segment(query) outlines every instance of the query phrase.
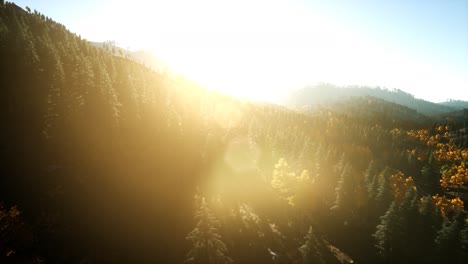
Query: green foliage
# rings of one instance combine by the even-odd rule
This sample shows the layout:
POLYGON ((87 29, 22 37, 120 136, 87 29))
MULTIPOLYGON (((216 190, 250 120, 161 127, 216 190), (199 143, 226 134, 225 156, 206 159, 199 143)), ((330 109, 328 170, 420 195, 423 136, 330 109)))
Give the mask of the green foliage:
POLYGON ((341 175, 339 179, 337 187, 335 189, 336 195, 336 199, 334 205, 331 209, 334 210, 352 210, 354 207, 353 201, 354 199, 354 192, 355 188, 354 181, 352 173, 352 169, 350 165, 346 164, 342 170, 341 175))
POLYGON ((448 221, 444 222, 441 228, 437 233, 435 240, 437 248, 440 261, 446 261, 452 263, 464 263, 463 258, 466 258, 466 253, 463 249, 463 237, 461 232, 465 223, 466 214, 459 212, 452 221, 448 221))
POLYGON ((398 205, 394 202, 392 202, 389 208, 386 212, 381 218, 381 222, 377 227, 377 229, 373 236, 376 240, 376 246, 380 254, 385 257, 391 259, 395 258, 402 250, 401 246, 401 242, 404 235, 401 222, 400 213, 398 205))
POLYGON ((367 168, 364 172, 363 174, 364 180, 363 178, 364 187, 365 185, 367 189, 372 189, 371 184, 375 177, 375 175, 377 172, 377 166, 374 161, 375 160, 371 160, 368 167, 367 168))
POLYGON ((299 248, 299 250, 302 256, 302 263, 306 264, 307 263, 326 263, 321 253, 321 244, 315 234, 313 230, 312 226, 310 226, 307 234, 304 239, 305 241, 303 245, 299 248))
POLYGON ((387 166, 378 176, 378 188, 375 196, 373 194, 372 197, 375 197, 376 200, 378 202, 384 206, 386 206, 391 200, 391 190, 389 184, 389 172, 390 170, 387 166))
POLYGON ((219 223, 209 208, 204 198, 196 197, 198 208, 196 212, 195 219, 197 223, 195 229, 187 235, 187 239, 191 241, 192 245, 192 249, 188 252, 186 262, 189 263, 197 263, 222 264, 231 263, 234 261, 227 256, 227 248, 221 239, 218 229, 219 227, 219 223))
POLYGON ((464 259, 468 258, 468 237, 468 218, 466 219, 465 220, 464 227, 460 232, 460 241, 462 253, 462 258, 464 259))

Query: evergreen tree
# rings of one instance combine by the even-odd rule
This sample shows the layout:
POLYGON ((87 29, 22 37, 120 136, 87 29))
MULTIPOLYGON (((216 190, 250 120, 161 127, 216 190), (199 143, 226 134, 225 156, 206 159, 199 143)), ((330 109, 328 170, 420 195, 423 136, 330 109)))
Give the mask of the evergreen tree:
POLYGON ((363 175, 364 177, 364 185, 369 189, 376 172, 376 165, 374 161, 375 160, 371 160, 369 164, 367 169, 365 170, 363 175))
MULTIPOLYGON (((378 201, 378 202, 382 202, 386 200, 388 201, 389 200, 390 192, 391 191, 388 185, 388 178, 390 174, 390 169, 389 167, 385 167, 380 173, 374 175, 368 187, 368 193, 369 197, 378 201)), ((383 206, 386 208, 386 205, 383 206)))
POLYGON ((429 260, 433 257, 432 255, 435 245, 435 241, 436 234, 442 223, 442 218, 438 209, 433 201, 431 196, 425 196, 420 199, 418 219, 415 226, 414 235, 418 242, 417 249, 413 254, 421 260, 429 260))
POLYGON ((463 254, 463 250, 462 231, 465 219, 465 214, 461 212, 457 212, 451 221, 447 221, 443 224, 441 229, 437 233, 435 240, 436 245, 439 258, 439 260, 448 263, 466 263, 467 259, 463 259, 467 254, 463 254))
POLYGON ((331 209, 334 210, 353 210, 353 205, 352 201, 354 201, 354 182, 352 172, 352 168, 348 162, 344 167, 341 174, 337 187, 335 188, 336 198, 334 205, 331 209))
POLYGON ((302 263, 306 264, 311 263, 321 263, 325 264, 326 263, 322 255, 319 241, 314 232, 312 226, 310 226, 307 234, 304 239, 305 239, 305 241, 303 245, 299 248, 299 250, 302 256, 302 263))
POLYGON ((389 203, 391 200, 391 190, 389 184, 389 178, 388 180, 390 170, 387 166, 379 175, 378 180, 378 187, 377 192, 375 196, 376 201, 380 203, 382 207, 386 207, 389 203))
POLYGON ((418 261, 418 257, 416 253, 420 247, 420 238, 416 236, 418 234, 417 229, 420 224, 419 212, 417 206, 417 192, 413 185, 410 185, 406 192, 404 197, 401 202, 399 212, 400 216, 401 226, 402 233, 400 238, 402 243, 400 243, 402 250, 400 258, 414 261, 418 261))
POLYGON ((400 215, 399 208, 396 202, 392 202, 389 208, 383 216, 381 216, 381 221, 377 228, 376 232, 373 235, 376 241, 375 245, 380 255, 385 258, 391 262, 396 260, 400 255, 402 249, 401 245, 403 234, 402 224, 400 215))
POLYGON ((209 208, 204 198, 201 198, 197 196, 196 199, 198 203, 198 208, 195 215, 195 219, 197 222, 195 229, 188 234, 187 239, 191 241, 192 245, 192 249, 188 252, 186 262, 188 263, 205 264, 203 263, 212 264, 225 264, 234 262, 231 258, 227 256, 227 247, 221 239, 221 235, 218 233, 219 223, 209 208))
POLYGON ((378 174, 374 174, 372 177, 372 179, 368 186, 367 185, 368 197, 371 199, 375 199, 377 194, 378 184, 379 175, 378 174))
POLYGON ((468 259, 468 218, 466 218, 465 221, 464 227, 461 231, 460 234, 460 240, 462 251, 462 258, 464 259, 468 259))

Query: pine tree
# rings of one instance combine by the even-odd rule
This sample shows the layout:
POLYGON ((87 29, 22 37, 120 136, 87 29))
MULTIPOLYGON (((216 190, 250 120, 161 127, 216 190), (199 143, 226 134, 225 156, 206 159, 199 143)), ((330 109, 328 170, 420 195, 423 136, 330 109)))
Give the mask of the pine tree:
POLYGON ((393 260, 399 256, 401 251, 401 240, 403 233, 401 220, 400 215, 399 208, 396 202, 392 202, 389 208, 383 216, 381 216, 381 221, 377 228, 377 229, 373 236, 376 240, 376 247, 378 250, 379 254, 389 260, 393 260))
POLYGON ((402 258, 410 260, 419 261, 415 253, 419 249, 420 245, 420 238, 416 236, 417 234, 417 229, 420 225, 419 218, 419 214, 417 206, 417 192, 413 185, 410 185, 406 192, 404 197, 400 205, 399 214, 400 212, 400 225, 402 231, 400 239, 402 240, 400 245, 402 249, 401 256, 402 258))
POLYGON ((292 198, 297 175, 293 172, 291 168, 284 158, 281 158, 275 166, 271 183, 271 185, 279 194, 282 198, 287 200, 292 198))
POLYGON ((49 138, 56 136, 57 128, 59 128, 64 119, 65 111, 64 112, 65 107, 63 103, 64 99, 63 95, 63 91, 65 80, 65 76, 62 64, 56 51, 51 51, 51 55, 53 62, 52 70, 48 79, 49 86, 48 89, 46 112, 44 118, 44 125, 43 132, 45 136, 49 138))
POLYGON ((368 194, 370 198, 380 201, 377 199, 382 199, 384 194, 385 194, 384 191, 390 191, 389 188, 382 188, 384 187, 388 187, 386 176, 387 178, 390 173, 390 169, 389 167, 385 167, 379 174, 375 174, 372 178, 372 180, 368 186, 368 194))
POLYGON ((310 226, 307 234, 304 239, 305 239, 305 241, 303 245, 299 248, 299 250, 302 256, 302 263, 306 264, 311 263, 325 263, 325 261, 321 253, 320 246, 319 242, 313 230, 312 226, 310 226))
POLYGON ((377 194, 378 182, 379 175, 375 174, 372 177, 372 179, 367 187, 368 195, 369 198, 374 200, 377 194))
POLYGON ((338 209, 339 210, 352 210, 352 202, 354 199, 353 195, 354 193, 354 184, 353 180, 352 169, 348 162, 344 167, 341 174, 339 179, 338 184, 335 190, 336 194, 336 199, 334 205, 331 209, 334 210, 338 209))
POLYGON ((431 196, 426 196, 420 199, 419 207, 419 211, 417 224, 415 227, 415 232, 414 236, 418 241, 418 245, 417 249, 414 253, 414 255, 419 256, 419 260, 430 260, 432 257, 429 252, 433 251, 435 244, 435 237, 438 230, 442 223, 442 218, 438 209, 433 201, 431 196))
POLYGON ((338 175, 340 175, 345 168, 345 167, 347 163, 346 155, 344 152, 341 156, 340 160, 338 162, 334 167, 334 172, 338 175))
MULTIPOLYGON (((400 186, 399 192, 404 192, 401 198, 395 199, 391 202, 390 206, 383 216, 381 216, 380 223, 377 227, 377 229, 373 236, 376 240, 376 246, 381 256, 392 262, 400 262, 404 260, 412 260, 415 254, 415 248, 418 249, 418 239, 414 236, 418 223, 418 217, 419 213, 416 209, 417 195, 416 189, 413 185, 410 177, 402 181, 409 184, 405 187, 400 186)), ((381 181, 381 188, 385 188, 389 189, 388 184, 386 181, 381 181)), ((377 197, 382 197, 391 196, 390 191, 389 194, 385 194, 377 197)), ((397 188, 397 183, 392 184, 397 188)), ((384 198, 389 200, 392 198, 390 197, 384 198)))
POLYGON ((436 245, 440 261, 443 261, 447 263, 467 263, 462 261, 463 256, 462 251, 462 237, 461 232, 463 227, 465 215, 461 212, 457 212, 457 213, 451 221, 447 221, 443 224, 441 229, 437 233, 435 240, 436 245))
POLYGON ((462 258, 467 259, 468 259, 468 218, 466 218, 465 221, 464 228, 461 230, 460 235, 460 241, 463 253, 462 258))
POLYGON ((375 199, 384 207, 388 205, 388 204, 391 200, 391 190, 389 186, 389 182, 388 177, 389 168, 385 168, 379 175, 378 181, 379 185, 375 199))
POLYGON ((376 172, 376 165, 374 161, 375 160, 371 160, 368 167, 364 172, 364 185, 368 188, 369 188, 371 184, 373 179, 376 172))
POLYGON ((221 235, 218 233, 219 223, 209 208, 204 198, 196 197, 198 204, 198 208, 195 215, 195 219, 197 222, 195 229, 190 232, 186 238, 186 239, 191 241, 193 245, 192 249, 188 252, 186 262, 188 263, 205 264, 203 263, 212 264, 226 264, 234 262, 231 258, 227 256, 227 247, 221 239, 221 235))

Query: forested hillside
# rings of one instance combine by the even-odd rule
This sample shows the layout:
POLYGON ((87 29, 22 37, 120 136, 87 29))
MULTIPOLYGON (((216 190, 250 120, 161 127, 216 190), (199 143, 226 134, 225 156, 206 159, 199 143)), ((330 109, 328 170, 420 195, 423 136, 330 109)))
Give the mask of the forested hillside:
POLYGON ((90 42, 93 46, 104 49, 105 51, 109 52, 113 55, 117 56, 131 59, 144 65, 148 67, 154 71, 161 73, 171 73, 167 64, 162 59, 155 56, 151 53, 144 50, 139 50, 133 51, 126 49, 120 47, 116 45, 115 41, 106 41, 104 42, 90 42))
POLYGON ((371 96, 414 109, 421 114, 430 115, 455 111, 460 110, 467 107, 468 102, 454 100, 442 103, 435 103, 416 98, 413 95, 398 89, 393 89, 391 90, 378 87, 374 88, 362 86, 357 86, 341 87, 329 84, 317 84, 319 85, 305 87, 301 89, 295 90, 290 92, 287 99, 285 102, 286 105, 294 107, 301 107, 311 105, 324 104, 337 101, 351 97, 371 96))
POLYGON ((468 219, 465 207, 468 187, 468 140, 453 133, 461 128, 462 123, 431 123, 410 109, 366 98, 367 105, 353 104, 320 108, 310 111, 295 111, 274 105, 245 102, 206 90, 186 80, 156 72, 134 61, 93 45, 38 11, 26 11, 13 4, 0 1, 0 222, 0 262, 47 263, 388 263, 465 263, 468 259, 468 219), (424 121, 401 118, 409 115, 424 121))
POLYGON ((448 106, 454 108, 459 109, 468 108, 468 102, 460 100, 451 100, 444 102, 440 103, 440 104, 448 106))

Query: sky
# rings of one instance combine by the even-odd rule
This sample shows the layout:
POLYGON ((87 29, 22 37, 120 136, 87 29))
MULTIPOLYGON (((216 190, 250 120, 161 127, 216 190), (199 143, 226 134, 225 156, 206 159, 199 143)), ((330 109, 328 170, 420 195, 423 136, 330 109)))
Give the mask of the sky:
POLYGON ((287 91, 322 82, 343 86, 350 85, 378 86, 390 89, 397 88, 429 101, 440 102, 449 99, 468 100, 468 0, 394 0, 390 1, 366 0, 330 0, 324 1, 302 0, 237 0, 233 1, 213 0, 171 0, 163 1, 83 0, 79 1, 47 0, 14 0, 21 7, 29 6, 63 24, 70 30, 91 41, 101 41, 112 40, 122 47, 134 50, 143 49, 150 51, 166 62, 176 71, 208 88, 247 98, 278 102, 287 91))

